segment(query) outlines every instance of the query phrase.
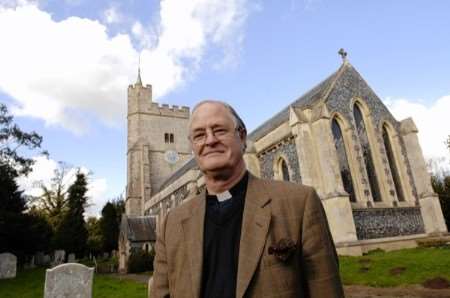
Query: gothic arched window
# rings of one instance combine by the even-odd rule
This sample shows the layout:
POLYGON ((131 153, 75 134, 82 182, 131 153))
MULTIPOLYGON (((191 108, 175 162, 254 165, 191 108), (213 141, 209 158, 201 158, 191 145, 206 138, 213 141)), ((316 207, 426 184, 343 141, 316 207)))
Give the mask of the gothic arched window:
POLYGON ((355 104, 353 110, 354 118, 356 125, 357 132, 359 139, 362 151, 363 158, 365 163, 366 169, 373 200, 377 202, 381 201, 381 197, 373 160, 371 152, 370 145, 364 121, 361 111, 358 105, 359 104, 355 104))
POLYGON ((290 181, 290 179, 289 170, 285 160, 281 158, 280 165, 282 175, 282 179, 285 181, 290 181))
POLYGON ((399 172, 396 165, 394 156, 393 151, 392 144, 390 140, 386 125, 384 125, 383 128, 383 139, 387 157, 395 187, 397 195, 399 201, 405 201, 405 199, 401 185, 401 182, 399 172))
POLYGON ((356 202, 356 198, 353 185, 351 171, 349 165, 343 136, 342 131, 338 122, 335 117, 332 122, 332 133, 334 138, 334 142, 338 157, 339 164, 341 176, 343 184, 345 191, 349 194, 351 202, 356 202))

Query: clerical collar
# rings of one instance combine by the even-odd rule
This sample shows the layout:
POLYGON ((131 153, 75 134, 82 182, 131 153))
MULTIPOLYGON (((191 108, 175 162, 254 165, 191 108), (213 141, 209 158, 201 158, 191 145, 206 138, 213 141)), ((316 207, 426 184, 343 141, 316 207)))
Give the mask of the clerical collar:
POLYGON ((206 192, 206 197, 208 198, 212 198, 216 199, 220 202, 223 202, 232 198, 232 197, 237 195, 241 193, 246 190, 246 188, 248 180, 248 171, 246 171, 244 175, 239 182, 230 189, 225 191, 221 193, 215 194, 217 195, 208 194, 207 189, 206 192))

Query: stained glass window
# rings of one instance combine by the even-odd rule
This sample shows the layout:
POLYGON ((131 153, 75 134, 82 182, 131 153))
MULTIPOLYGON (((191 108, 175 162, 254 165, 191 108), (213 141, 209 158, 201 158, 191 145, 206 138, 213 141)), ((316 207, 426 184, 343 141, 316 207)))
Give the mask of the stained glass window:
POLYGON ((391 142, 387 131, 386 126, 383 126, 383 136, 384 144, 391 172, 395 187, 397 195, 399 201, 403 201, 405 200, 400 180, 399 172, 396 165, 391 142))
POLYGON ((371 151, 370 145, 364 121, 361 111, 358 105, 355 103, 353 111, 356 125, 357 133, 359 137, 362 153, 366 168, 368 178, 373 200, 377 202, 381 201, 381 197, 374 164, 372 156, 371 151))
POLYGON ((340 126, 338 122, 335 117, 332 122, 332 132, 333 134, 335 147, 337 152, 341 176, 343 184, 345 191, 349 194, 351 202, 356 202, 356 198, 353 185, 352 178, 347 156, 343 137, 342 132, 340 126))

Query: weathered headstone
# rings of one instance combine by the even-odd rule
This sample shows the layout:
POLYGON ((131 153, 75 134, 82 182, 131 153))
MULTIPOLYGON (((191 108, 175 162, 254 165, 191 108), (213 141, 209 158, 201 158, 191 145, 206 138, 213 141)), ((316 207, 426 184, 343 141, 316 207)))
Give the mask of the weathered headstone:
POLYGON ((44 253, 42 252, 37 252, 35 255, 35 264, 39 266, 40 266, 44 265, 44 253))
POLYGON ((46 274, 44 298, 60 298, 64 297, 79 298, 92 298, 92 291, 94 268, 90 268, 84 265, 75 263, 69 263, 67 264, 62 264, 51 269, 47 269, 46 274))
POLYGON ((35 256, 32 256, 29 262, 25 263, 24 266, 25 269, 31 269, 36 267, 35 264, 35 256))
POLYGON ((17 263, 17 259, 16 256, 10 253, 1 253, 0 256, 0 279, 16 278, 17 263))
POLYGON ((68 263, 75 263, 76 261, 75 255, 74 253, 70 253, 68 256, 68 263))
POLYGON ((35 256, 32 256, 32 257, 29 264, 30 268, 35 268, 36 266, 35 260, 35 256))
POLYGON ((46 265, 50 264, 51 260, 51 259, 50 255, 45 254, 45 256, 44 254, 42 261, 43 259, 43 264, 41 265, 46 265))
POLYGON ((61 264, 64 263, 65 259, 65 251, 63 250, 55 250, 54 253, 54 258, 52 264, 52 266, 56 266, 61 264))

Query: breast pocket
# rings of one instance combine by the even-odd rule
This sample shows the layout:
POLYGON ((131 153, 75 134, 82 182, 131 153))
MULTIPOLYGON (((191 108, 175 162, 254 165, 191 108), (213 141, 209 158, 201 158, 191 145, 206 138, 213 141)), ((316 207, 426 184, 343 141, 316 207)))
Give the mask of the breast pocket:
MULTIPOLYGON (((270 293, 274 294, 281 295, 280 297, 291 297, 289 293, 290 293, 295 297, 296 290, 298 289, 297 277, 298 275, 296 271, 298 267, 295 264, 296 256, 292 256, 290 259, 285 262, 282 261, 273 255, 265 255, 262 260, 262 266, 261 271, 265 285, 265 294, 270 293)), ((272 297, 269 294, 268 297, 272 297)))

